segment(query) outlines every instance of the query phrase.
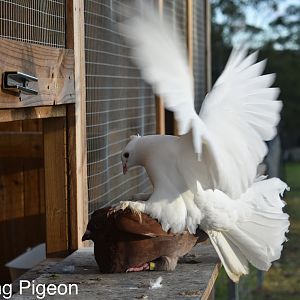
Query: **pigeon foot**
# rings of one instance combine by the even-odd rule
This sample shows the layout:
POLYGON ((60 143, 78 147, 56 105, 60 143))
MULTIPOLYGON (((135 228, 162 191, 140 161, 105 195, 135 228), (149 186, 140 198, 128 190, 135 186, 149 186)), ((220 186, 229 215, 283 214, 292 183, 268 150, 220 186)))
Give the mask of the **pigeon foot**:
POLYGON ((128 268, 126 271, 126 273, 131 272, 138 272, 146 270, 149 270, 150 269, 150 265, 149 263, 145 263, 145 264, 140 265, 128 268))

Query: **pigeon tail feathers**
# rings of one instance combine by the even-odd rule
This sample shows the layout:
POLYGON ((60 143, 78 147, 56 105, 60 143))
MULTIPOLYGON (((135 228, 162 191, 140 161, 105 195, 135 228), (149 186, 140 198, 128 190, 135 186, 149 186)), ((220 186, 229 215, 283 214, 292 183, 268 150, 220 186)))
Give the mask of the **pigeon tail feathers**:
POLYGON ((199 208, 204 216, 200 227, 206 231, 223 264, 228 275, 234 282, 238 281, 240 276, 248 273, 248 261, 258 269, 266 271, 271 267, 271 263, 280 258, 283 242, 287 241, 285 235, 288 231, 289 225, 289 216, 281 210, 285 204, 280 197, 288 187, 284 182, 277 178, 272 178, 254 182, 252 186, 237 200, 232 200, 222 192, 217 190, 205 190, 199 189, 198 197, 203 199, 205 196, 205 201, 197 201, 199 208))

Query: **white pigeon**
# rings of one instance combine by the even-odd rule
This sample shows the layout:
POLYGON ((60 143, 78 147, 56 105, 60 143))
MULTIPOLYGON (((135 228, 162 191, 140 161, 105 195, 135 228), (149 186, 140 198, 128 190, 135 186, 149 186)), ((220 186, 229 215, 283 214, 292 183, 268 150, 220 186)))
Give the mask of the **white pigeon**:
POLYGON ((194 98, 193 79, 188 66, 185 50, 180 39, 166 20, 162 20, 149 6, 143 15, 133 17, 122 24, 121 29, 132 48, 132 56, 139 67, 146 81, 150 83, 156 93, 162 96, 166 108, 174 112, 179 131, 179 136, 150 135, 141 137, 133 135, 122 153, 123 172, 133 166, 139 165, 145 168, 153 185, 153 192, 146 201, 123 201, 115 208, 122 209, 128 207, 136 211, 147 213, 152 217, 159 220, 164 230, 179 233, 187 230, 194 234, 198 226, 207 232, 230 278, 237 283, 241 275, 248 273, 248 262, 262 270, 269 270, 271 262, 280 258, 282 247, 289 224, 289 216, 282 211, 284 203, 279 196, 289 187, 278 178, 257 177, 257 167, 267 153, 266 141, 271 140, 276 134, 276 126, 279 121, 282 102, 276 100, 279 94, 279 88, 270 88, 275 78, 274 74, 262 75, 266 61, 256 63, 257 52, 247 56, 247 49, 233 50, 225 69, 204 101, 199 116, 194 109, 194 98))

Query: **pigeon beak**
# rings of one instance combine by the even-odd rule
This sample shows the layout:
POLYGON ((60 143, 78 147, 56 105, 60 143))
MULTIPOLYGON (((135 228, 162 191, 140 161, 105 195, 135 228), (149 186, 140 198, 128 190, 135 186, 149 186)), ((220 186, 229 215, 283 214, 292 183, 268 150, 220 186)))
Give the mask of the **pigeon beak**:
POLYGON ((125 175, 127 173, 128 169, 127 165, 125 162, 123 165, 123 174, 125 175))
POLYGON ((82 237, 82 242, 87 240, 91 240, 92 232, 91 231, 87 229, 83 236, 82 237))

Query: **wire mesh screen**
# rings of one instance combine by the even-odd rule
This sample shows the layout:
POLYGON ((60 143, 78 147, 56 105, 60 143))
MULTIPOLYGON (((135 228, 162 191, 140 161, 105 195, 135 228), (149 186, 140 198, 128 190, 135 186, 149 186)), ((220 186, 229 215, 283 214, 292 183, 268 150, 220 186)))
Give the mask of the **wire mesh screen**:
POLYGON ((0 37, 26 42, 46 45, 56 47, 65 47, 65 0, 45 0, 41 1, 37 0, 0 0, 0 37))
POLYGON ((187 18, 186 5, 186 1, 178 0, 164 0, 163 5, 163 7, 164 15, 170 18, 173 25, 178 27, 177 28, 179 29, 179 33, 182 38, 183 38, 183 42, 186 43, 187 31, 187 18))
POLYGON ((129 140, 130 135, 138 133, 142 135, 154 134, 156 127, 155 102, 152 90, 142 79, 139 70, 130 60, 130 52, 117 28, 118 23, 124 18, 120 12, 120 5, 125 6, 131 9, 130 1, 102 0, 85 0, 85 37, 87 100, 87 136, 88 170, 89 213, 100 207, 114 203, 120 200, 127 200, 133 193, 144 192, 150 192, 152 188, 145 171, 140 167, 133 169, 125 177, 122 173, 121 152, 129 140))
POLYGON ((201 104, 205 96, 206 92, 206 57, 205 53, 206 49, 206 29, 205 6, 205 0, 198 0, 193 2, 193 66, 194 80, 195 102, 195 107, 197 112, 201 111, 200 110, 201 104))

